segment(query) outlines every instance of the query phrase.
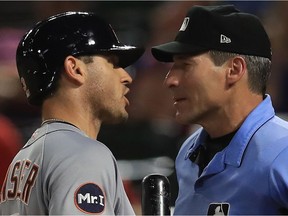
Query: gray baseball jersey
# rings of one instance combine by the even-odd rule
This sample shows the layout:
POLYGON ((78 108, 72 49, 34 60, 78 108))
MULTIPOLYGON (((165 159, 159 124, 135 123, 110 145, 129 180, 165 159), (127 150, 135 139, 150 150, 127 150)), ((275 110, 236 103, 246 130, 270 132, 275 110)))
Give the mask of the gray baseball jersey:
POLYGON ((115 159, 111 152, 105 145, 86 136, 84 133, 74 126, 66 123, 56 122, 50 122, 37 129, 30 139, 14 159, 10 166, 4 183, 1 190, 1 202, 0 213, 5 215, 12 214, 29 215, 36 214, 38 215, 47 214, 53 215, 74 214, 134 215, 135 214, 125 192, 115 159))

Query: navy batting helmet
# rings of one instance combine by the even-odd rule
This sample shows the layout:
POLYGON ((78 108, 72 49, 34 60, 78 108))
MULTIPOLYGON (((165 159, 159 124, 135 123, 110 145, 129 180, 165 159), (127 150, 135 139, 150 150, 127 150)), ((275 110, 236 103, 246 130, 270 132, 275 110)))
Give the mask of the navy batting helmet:
POLYGON ((52 90, 55 86, 55 82, 59 76, 59 72, 63 65, 65 58, 69 55, 78 56, 99 54, 103 54, 108 52, 117 55, 119 59, 119 66, 124 68, 132 64, 140 58, 145 49, 120 43, 111 26, 104 20, 95 14, 86 12, 66 12, 50 17, 43 21, 38 22, 35 27, 26 33, 18 45, 16 57, 17 66, 22 85, 27 97, 29 103, 35 105, 40 105, 45 97, 50 94, 52 90))

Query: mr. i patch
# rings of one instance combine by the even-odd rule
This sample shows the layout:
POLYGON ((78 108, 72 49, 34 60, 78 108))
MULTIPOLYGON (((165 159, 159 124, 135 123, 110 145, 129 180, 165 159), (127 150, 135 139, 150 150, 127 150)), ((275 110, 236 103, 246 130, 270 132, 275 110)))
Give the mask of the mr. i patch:
POLYGON ((76 207, 81 211, 85 213, 92 214, 98 214, 103 212, 105 208, 105 195, 103 191, 97 184, 93 183, 85 183, 76 189, 74 196, 74 202, 76 207))

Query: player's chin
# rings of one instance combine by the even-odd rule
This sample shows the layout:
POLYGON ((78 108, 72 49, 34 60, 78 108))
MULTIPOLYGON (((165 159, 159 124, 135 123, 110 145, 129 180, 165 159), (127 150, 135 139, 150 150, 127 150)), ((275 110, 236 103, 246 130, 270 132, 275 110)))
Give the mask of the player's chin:
POLYGON ((105 123, 108 124, 118 124, 123 123, 127 121, 129 116, 127 111, 124 109, 118 112, 114 112, 110 117, 111 118, 106 119, 105 123))
POLYGON ((126 110, 121 114, 123 115, 120 115, 118 119, 120 124, 121 123, 122 123, 127 121, 129 116, 127 111, 126 110))

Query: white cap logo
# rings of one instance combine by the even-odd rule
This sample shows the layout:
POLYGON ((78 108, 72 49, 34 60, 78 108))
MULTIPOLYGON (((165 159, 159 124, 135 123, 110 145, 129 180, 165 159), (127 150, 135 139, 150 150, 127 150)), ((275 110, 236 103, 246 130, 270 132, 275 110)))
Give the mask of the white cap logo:
POLYGON ((185 31, 189 23, 190 18, 189 17, 185 17, 183 22, 179 31, 185 31))
POLYGON ((228 37, 222 34, 220 36, 220 43, 231 43, 231 39, 228 37))

